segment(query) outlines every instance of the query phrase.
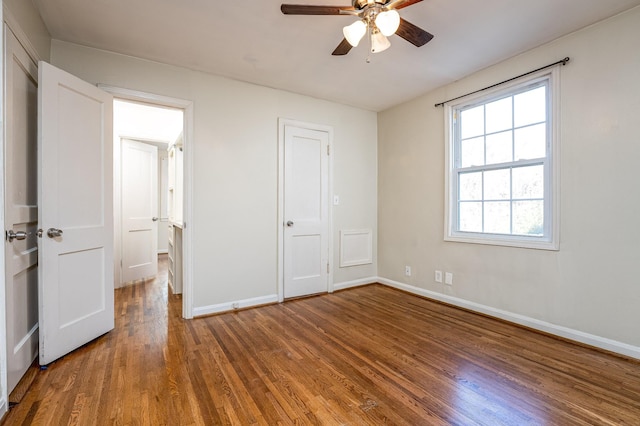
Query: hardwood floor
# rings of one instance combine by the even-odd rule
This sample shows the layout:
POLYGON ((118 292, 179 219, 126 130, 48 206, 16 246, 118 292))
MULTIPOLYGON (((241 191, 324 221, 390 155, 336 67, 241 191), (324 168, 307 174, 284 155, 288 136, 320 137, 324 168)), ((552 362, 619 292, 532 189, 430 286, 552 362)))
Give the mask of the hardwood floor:
POLYGON ((168 294, 165 276, 116 291, 116 329, 40 371, 27 395, 9 413, 2 424, 155 425, 346 424, 467 425, 640 425, 640 363, 623 359, 377 285, 370 286, 243 311, 187 321, 180 319, 181 298, 168 294))

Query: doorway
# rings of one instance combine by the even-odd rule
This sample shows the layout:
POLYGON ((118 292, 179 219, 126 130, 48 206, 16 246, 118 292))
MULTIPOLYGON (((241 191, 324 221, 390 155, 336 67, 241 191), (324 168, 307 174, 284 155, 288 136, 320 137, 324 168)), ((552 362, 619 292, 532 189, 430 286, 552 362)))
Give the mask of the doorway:
POLYGON ((184 242, 181 248, 184 261, 180 271, 182 286, 183 318, 192 318, 191 272, 189 250, 190 235, 186 227, 190 214, 191 199, 190 194, 191 183, 189 150, 193 115, 192 102, 103 85, 98 86, 114 95, 114 209, 116 236, 114 257, 115 281, 117 287, 127 283, 123 269, 125 263, 124 239, 121 232, 125 219, 123 215, 123 187, 128 184, 122 180, 123 172, 122 165, 122 139, 132 139, 137 143, 156 147, 158 154, 157 172, 158 180, 157 206, 154 214, 147 214, 146 222, 157 224, 157 236, 158 247, 155 254, 169 253, 171 257, 174 235, 173 229, 179 224, 181 238, 184 242), (179 184, 171 183, 172 159, 171 155, 179 146, 181 164, 180 169, 184 177, 179 184), (180 196, 180 223, 170 214, 176 211, 175 202, 177 192, 180 196))
POLYGON ((331 192, 330 165, 330 149, 333 130, 329 127, 289 120, 280 120, 279 127, 279 257, 279 300, 333 291, 329 284, 332 280, 331 206, 329 201, 331 192))

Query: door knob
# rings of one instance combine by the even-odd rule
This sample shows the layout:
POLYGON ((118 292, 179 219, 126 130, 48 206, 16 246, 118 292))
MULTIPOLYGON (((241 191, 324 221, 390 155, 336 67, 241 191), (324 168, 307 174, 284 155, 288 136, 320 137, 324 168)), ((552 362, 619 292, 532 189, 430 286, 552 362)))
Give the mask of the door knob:
POLYGON ((62 236, 63 232, 61 229, 53 228, 49 228, 47 231, 47 236, 51 238, 54 238, 62 236))
POLYGON ((292 221, 287 221, 286 224, 288 227, 292 227, 294 224, 294 222, 292 221))
POLYGON ((18 240, 22 240, 26 239, 27 235, 27 233, 23 231, 14 232, 13 230, 10 230, 6 231, 6 239, 11 243, 14 239, 18 240))
POLYGON ((152 220, 153 221, 155 222, 158 221, 158 217, 153 217, 152 220))

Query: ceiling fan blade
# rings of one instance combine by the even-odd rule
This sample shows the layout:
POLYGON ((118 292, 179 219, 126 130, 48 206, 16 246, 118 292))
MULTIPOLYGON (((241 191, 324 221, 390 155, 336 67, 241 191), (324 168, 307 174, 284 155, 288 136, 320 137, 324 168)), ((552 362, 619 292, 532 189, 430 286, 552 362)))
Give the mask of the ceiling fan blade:
POLYGON ((345 39, 342 40, 342 41, 336 48, 332 53, 332 55, 337 56, 346 55, 350 51, 352 47, 350 43, 345 39))
POLYGON ((342 11, 351 11, 355 9, 351 6, 325 6, 309 5, 287 4, 281 4, 281 10, 283 14, 302 15, 340 15, 342 11))
POLYGON ((391 1, 387 3, 386 7, 389 9, 401 9, 410 6, 419 2, 424 1, 422 0, 391 0, 391 1))
POLYGON ((431 40, 434 36, 426 31, 420 28, 401 18, 399 27, 396 34, 417 47, 422 46, 431 40))

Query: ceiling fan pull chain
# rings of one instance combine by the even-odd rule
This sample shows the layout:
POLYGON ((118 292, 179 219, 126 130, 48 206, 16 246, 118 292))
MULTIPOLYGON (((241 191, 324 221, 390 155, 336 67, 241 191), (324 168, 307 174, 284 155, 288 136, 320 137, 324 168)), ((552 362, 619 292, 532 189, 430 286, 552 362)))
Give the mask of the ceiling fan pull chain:
POLYGON ((372 43, 372 30, 370 25, 367 25, 368 33, 368 40, 369 44, 367 52, 366 62, 368 65, 371 61, 372 43))

